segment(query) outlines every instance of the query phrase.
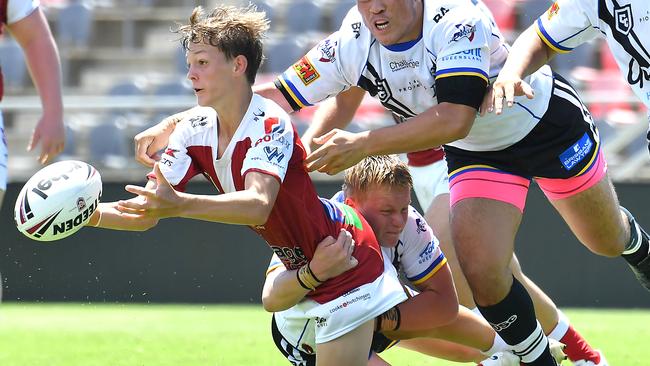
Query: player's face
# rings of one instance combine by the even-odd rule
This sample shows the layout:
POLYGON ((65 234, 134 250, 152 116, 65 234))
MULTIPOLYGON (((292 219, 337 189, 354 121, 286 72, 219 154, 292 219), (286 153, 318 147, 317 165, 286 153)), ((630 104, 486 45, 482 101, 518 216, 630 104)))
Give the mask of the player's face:
POLYGON ((380 245, 387 247, 394 247, 397 243, 400 235, 406 224, 408 216, 408 208, 411 201, 411 190, 407 187, 392 187, 383 185, 372 187, 358 197, 354 198, 355 205, 371 226, 375 234, 380 245))
POLYGON ((422 29, 423 7, 423 0, 358 0, 357 5, 365 24, 371 32, 374 37, 383 45, 391 45, 414 40, 418 38, 422 29))
POLYGON ((186 54, 188 66, 188 72, 187 76, 190 81, 197 97, 197 103, 201 106, 215 106, 227 93, 232 77, 233 64, 232 60, 227 60, 223 53, 216 47, 203 43, 191 43, 186 54))

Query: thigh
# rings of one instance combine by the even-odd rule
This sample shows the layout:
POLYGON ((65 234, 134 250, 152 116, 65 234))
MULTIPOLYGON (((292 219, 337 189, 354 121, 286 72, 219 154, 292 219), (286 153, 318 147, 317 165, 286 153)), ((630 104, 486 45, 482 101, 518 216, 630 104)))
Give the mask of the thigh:
POLYGON ((606 176, 590 188, 570 197, 550 201, 566 222, 572 231, 581 242, 592 251, 598 254, 608 256, 619 256, 623 250, 628 234, 629 228, 620 209, 617 197, 610 179, 606 176))
POLYGON ((520 223, 522 215, 518 208, 508 203, 491 199, 481 198, 469 198, 458 202, 451 207, 451 225, 452 235, 458 259, 476 300, 479 305, 487 306, 500 301, 508 292, 512 281, 511 272, 509 266, 514 248, 514 239, 520 223))
POLYGON ((317 366, 339 366, 343 365, 350 366, 367 366, 374 325, 374 319, 364 323, 358 327, 342 336, 328 342, 317 344, 317 366))

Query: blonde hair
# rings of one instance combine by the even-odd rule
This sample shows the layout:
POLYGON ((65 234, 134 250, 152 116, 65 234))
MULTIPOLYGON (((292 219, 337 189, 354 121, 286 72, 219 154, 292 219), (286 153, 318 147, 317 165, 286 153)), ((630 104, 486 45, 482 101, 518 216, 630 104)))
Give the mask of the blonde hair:
POLYGON ((208 14, 204 10, 201 6, 195 7, 189 19, 189 24, 179 26, 174 32, 181 35, 180 41, 183 48, 187 50, 191 43, 204 43, 217 47, 229 61, 238 55, 246 56, 248 63, 246 72, 247 80, 254 85, 255 77, 263 59, 263 40, 266 36, 266 32, 269 28, 269 22, 264 11, 258 11, 255 5, 250 4, 249 6, 240 8, 222 5, 217 7, 208 14))
POLYGON ((351 197, 365 192, 373 187, 381 186, 396 187, 403 187, 412 188, 412 179, 407 165, 394 155, 368 156, 354 166, 346 170, 344 177, 343 190, 347 198, 351 197))

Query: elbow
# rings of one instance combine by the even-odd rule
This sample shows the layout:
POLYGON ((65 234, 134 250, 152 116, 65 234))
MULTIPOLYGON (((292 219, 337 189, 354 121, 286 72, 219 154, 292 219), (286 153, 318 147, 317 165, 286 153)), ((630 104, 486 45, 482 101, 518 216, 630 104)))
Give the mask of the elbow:
POLYGON ((272 211, 273 206, 271 203, 260 200, 255 206, 248 216, 249 220, 250 220, 249 225, 254 226, 260 226, 266 224, 269 218, 272 211))
POLYGON ((291 306, 285 306, 281 302, 277 301, 272 297, 263 295, 262 298, 262 304, 265 311, 273 313, 282 311, 287 309, 291 306))

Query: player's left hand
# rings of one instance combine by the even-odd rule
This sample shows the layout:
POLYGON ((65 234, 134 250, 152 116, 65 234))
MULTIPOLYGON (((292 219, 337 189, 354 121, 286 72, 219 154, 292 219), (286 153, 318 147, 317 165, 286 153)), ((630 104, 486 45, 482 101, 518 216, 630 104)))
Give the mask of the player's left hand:
POLYGON ((179 194, 171 185, 161 172, 157 162, 154 166, 154 172, 156 180, 156 186, 151 188, 129 185, 125 187, 126 191, 137 195, 144 198, 140 199, 122 200, 118 202, 117 209, 123 213, 136 214, 151 218, 158 218, 175 217, 179 215, 181 198, 179 194))
POLYGON ((366 156, 363 149, 364 137, 364 133, 353 133, 338 129, 334 129, 324 135, 313 139, 316 144, 322 145, 308 155, 305 161, 308 171, 319 171, 330 175, 334 175, 356 164, 366 156))
POLYGON ((519 77, 507 75, 499 74, 492 87, 492 98, 491 103, 488 103, 487 110, 490 112, 494 111, 495 114, 499 115, 503 112, 504 102, 507 107, 513 107, 515 96, 521 96, 525 95, 528 99, 534 99, 534 91, 530 85, 519 77))
POLYGON ((54 158, 64 150, 65 142, 65 131, 63 121, 61 116, 55 116, 44 114, 33 131, 30 141, 27 147, 27 151, 31 151, 41 142, 41 151, 38 160, 42 165, 52 161, 54 158))

